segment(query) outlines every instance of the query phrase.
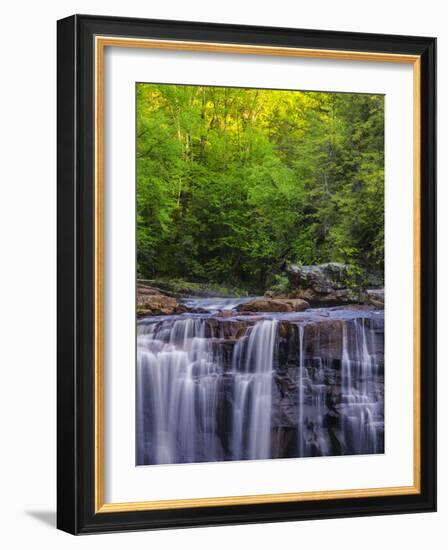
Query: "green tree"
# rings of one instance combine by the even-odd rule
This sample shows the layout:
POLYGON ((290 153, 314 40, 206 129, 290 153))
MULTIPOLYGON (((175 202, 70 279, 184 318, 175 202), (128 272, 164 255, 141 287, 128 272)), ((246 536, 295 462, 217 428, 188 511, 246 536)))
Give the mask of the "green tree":
POLYGON ((372 95, 267 90, 170 85, 137 84, 137 257, 139 274, 146 277, 170 277, 238 286, 262 291, 274 282, 284 261, 304 264, 331 261, 351 262, 360 273, 373 273, 382 277, 384 249, 384 96, 372 95))

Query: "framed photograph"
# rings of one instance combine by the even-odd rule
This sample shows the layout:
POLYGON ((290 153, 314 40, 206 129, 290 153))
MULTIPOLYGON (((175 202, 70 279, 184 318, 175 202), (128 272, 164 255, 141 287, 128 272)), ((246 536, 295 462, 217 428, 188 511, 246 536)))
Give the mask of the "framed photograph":
POLYGON ((436 506, 436 425, 435 42, 433 38, 74 15, 58 23, 58 527, 72 534, 433 511, 436 506))

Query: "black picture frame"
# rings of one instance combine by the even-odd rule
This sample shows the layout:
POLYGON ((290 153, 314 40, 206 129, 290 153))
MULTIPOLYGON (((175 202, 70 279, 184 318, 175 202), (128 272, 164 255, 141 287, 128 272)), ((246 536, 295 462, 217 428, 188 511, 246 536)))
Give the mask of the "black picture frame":
POLYGON ((80 15, 75 15, 58 21, 57 134, 58 222, 58 341, 57 411, 58 421, 57 491, 58 495, 57 528, 72 534, 314 519, 436 511, 436 124, 436 38, 262 27, 80 15), (97 513, 95 509, 95 393, 94 363, 95 297, 95 200, 94 195, 95 153, 94 101, 94 39, 96 35, 300 48, 413 55, 421 57, 421 130, 420 134, 421 198, 420 336, 421 340, 420 399, 421 482, 419 494, 362 497, 318 500, 152 510, 118 511, 97 513))

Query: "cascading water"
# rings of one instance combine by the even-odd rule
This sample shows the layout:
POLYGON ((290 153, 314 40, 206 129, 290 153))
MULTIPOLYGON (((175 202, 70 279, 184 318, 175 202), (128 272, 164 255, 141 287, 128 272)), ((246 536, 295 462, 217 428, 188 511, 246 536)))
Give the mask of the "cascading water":
POLYGON ((222 311, 228 311, 234 309, 239 305, 249 302, 255 299, 257 297, 251 296, 252 297, 234 298, 185 298, 180 302, 190 308, 211 311, 217 311, 218 309, 222 311))
POLYGON ((383 363, 384 318, 383 311, 330 308, 293 313, 246 316, 232 311, 221 315, 218 311, 228 307, 221 300, 208 299, 207 313, 142 318, 138 323, 137 346, 137 465, 276 458, 378 453, 384 452, 384 386, 383 363))
POLYGON ((383 429, 382 423, 378 423, 378 418, 383 412, 384 400, 378 398, 376 384, 376 366, 374 358, 369 351, 368 341, 372 345, 374 334, 372 330, 366 327, 365 319, 356 319, 350 324, 343 326, 343 344, 342 373, 344 393, 341 406, 343 410, 342 423, 345 444, 348 449, 356 449, 358 453, 376 453, 378 446, 378 428, 383 429), (349 330, 354 344, 349 348, 349 330))
POLYGON ((303 344, 304 330, 303 326, 298 326, 299 336, 299 379, 298 383, 299 393, 299 402, 298 407, 299 411, 298 426, 299 450, 299 456, 304 456, 305 437, 304 428, 304 382, 303 378, 304 364, 304 351, 303 344))
POLYGON ((188 318, 167 322, 139 326, 137 359, 138 369, 137 421, 138 429, 138 463, 164 463, 210 461, 218 460, 220 456, 217 451, 216 430, 216 411, 218 396, 218 370, 219 364, 214 362, 210 339, 205 339, 205 323, 203 319, 188 318))
POLYGON ((277 320, 264 320, 257 323, 251 330, 248 338, 238 342, 235 347, 232 373, 233 373, 234 386, 232 440, 232 460, 271 458, 271 408, 272 396, 273 364, 276 340, 277 320))

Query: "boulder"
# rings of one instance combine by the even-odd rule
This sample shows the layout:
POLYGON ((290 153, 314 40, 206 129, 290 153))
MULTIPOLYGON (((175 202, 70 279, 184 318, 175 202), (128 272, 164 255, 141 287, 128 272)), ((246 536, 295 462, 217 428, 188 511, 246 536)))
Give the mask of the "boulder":
POLYGON ((372 289, 366 291, 366 297, 367 297, 366 301, 367 303, 372 305, 379 309, 383 309, 384 307, 384 289, 372 289))
POLYGON ((290 284, 294 288, 301 288, 312 289, 314 292, 323 294, 335 291, 337 289, 346 289, 349 285, 350 267, 346 264, 332 262, 316 265, 304 266, 290 265, 286 267, 286 271, 290 284))
POLYGON ((148 294, 137 292, 137 316, 150 315, 170 315, 181 312, 177 310, 179 306, 176 299, 171 297, 160 294, 148 294))
POLYGON ((202 308, 192 308, 182 303, 179 303, 175 297, 169 292, 163 291, 159 288, 150 285, 148 281, 137 280, 137 316, 152 315, 167 315, 189 313, 210 313, 202 308))
POLYGON ((151 315, 169 315, 186 312, 189 309, 177 302, 176 298, 164 294, 160 289, 151 286, 146 282, 139 280, 137 282, 137 301, 136 308, 138 316, 151 315))
POLYGON ((290 265, 286 267, 286 271, 291 289, 290 295, 299 298, 309 301, 313 305, 326 306, 365 302, 365 293, 353 289, 353 276, 351 267, 349 265, 340 263, 326 263, 317 265, 305 266, 290 265))
POLYGON ((303 311, 310 308, 310 306, 309 302, 304 299, 300 298, 289 298, 283 300, 284 302, 292 307, 292 311, 297 312, 303 311))
POLYGON ((248 313, 259 312, 296 312, 303 311, 309 308, 310 306, 308 302, 299 298, 286 298, 288 299, 280 298, 275 299, 267 298, 258 298, 248 302, 241 304, 237 307, 237 311, 243 313, 250 312, 248 313))

